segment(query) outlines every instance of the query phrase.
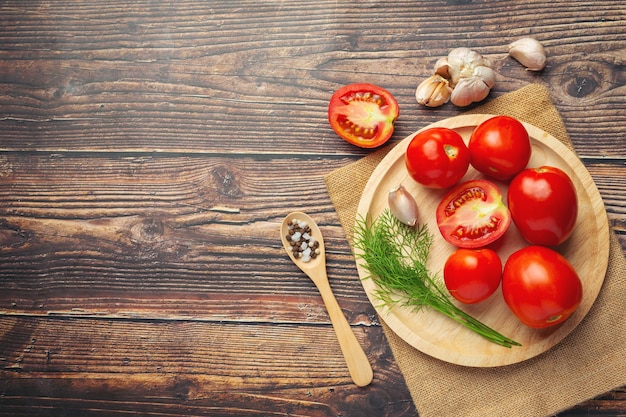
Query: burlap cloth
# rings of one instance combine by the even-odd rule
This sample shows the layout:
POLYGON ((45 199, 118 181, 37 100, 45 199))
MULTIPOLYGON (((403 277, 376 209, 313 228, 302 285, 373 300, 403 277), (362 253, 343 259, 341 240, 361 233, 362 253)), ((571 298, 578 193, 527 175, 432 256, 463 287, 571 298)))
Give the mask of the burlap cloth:
MULTIPOLYGON (((383 327, 393 353, 421 417, 440 417, 549 416, 596 396, 626 384, 626 262, 615 234, 611 233, 610 256, 608 270, 603 287, 592 309, 575 330, 556 346, 541 355, 518 364, 492 368, 474 368, 450 364, 422 353, 403 341, 383 322, 383 327)), ((573 149, 562 120, 551 101, 548 91, 542 85, 531 85, 496 98, 470 112, 472 113, 503 114, 513 116, 543 129, 573 149)), ((325 180, 330 196, 347 236, 351 233, 361 193, 373 170, 391 148, 387 147, 376 151, 358 161, 336 170, 326 176, 325 180)))

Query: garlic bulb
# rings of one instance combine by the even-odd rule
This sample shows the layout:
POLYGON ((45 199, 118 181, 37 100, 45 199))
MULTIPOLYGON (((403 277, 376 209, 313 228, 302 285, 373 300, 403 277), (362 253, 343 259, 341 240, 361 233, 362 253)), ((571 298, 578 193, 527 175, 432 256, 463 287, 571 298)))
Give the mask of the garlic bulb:
POLYGON ((416 89, 416 98, 418 103, 430 107, 437 107, 442 105, 449 101, 452 90, 449 86, 448 80, 439 75, 435 74, 423 81, 416 89))
POLYGON ((490 67, 490 63, 482 55, 477 52, 465 47, 452 49, 446 58, 442 58, 437 61, 435 65, 435 74, 439 75, 449 80, 450 85, 453 89, 451 94, 450 101, 457 106, 466 106, 474 102, 478 102, 484 99, 489 93, 490 89, 495 86, 496 76, 495 72, 490 67))
POLYGON ((409 226, 415 226, 418 219, 418 209, 416 201, 408 191, 400 184, 396 187, 390 190, 388 197, 388 201, 389 207, 393 215, 398 218, 401 222, 409 226))
POLYGON ((531 38, 523 38, 509 44, 509 55, 525 66, 527 71, 540 71, 546 66, 546 56, 545 51, 541 43, 535 39, 531 38))
MULTIPOLYGON (((447 66, 447 70, 449 74, 452 85, 455 86, 461 78, 471 78, 475 76, 475 71, 481 67, 489 67, 489 63, 477 52, 465 47, 460 47, 450 51, 446 60, 439 63, 440 66, 447 66)), ((442 68, 435 68, 436 72, 444 70, 442 68)))

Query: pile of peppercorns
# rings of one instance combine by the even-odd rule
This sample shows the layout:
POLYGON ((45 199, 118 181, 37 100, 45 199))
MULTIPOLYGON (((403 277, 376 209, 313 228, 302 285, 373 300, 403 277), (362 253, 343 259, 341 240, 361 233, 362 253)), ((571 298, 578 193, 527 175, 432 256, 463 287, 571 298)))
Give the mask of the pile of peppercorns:
POLYGON ((307 222, 293 218, 288 225, 288 234, 286 237, 291 246, 294 257, 303 261, 308 263, 311 259, 315 259, 320 254, 319 243, 311 234, 311 229, 307 222))

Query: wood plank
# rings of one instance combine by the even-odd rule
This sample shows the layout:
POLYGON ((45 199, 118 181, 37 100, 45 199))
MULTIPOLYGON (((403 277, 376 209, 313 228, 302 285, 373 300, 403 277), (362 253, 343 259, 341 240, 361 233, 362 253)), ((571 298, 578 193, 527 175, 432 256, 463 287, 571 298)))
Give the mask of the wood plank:
POLYGON ((397 368, 380 327, 354 327, 355 333, 377 371, 374 383, 366 388, 358 388, 351 381, 332 328, 328 326, 309 326, 205 323, 189 321, 150 321, 0 317, 2 354, 0 361, 0 388, 2 392, 0 407, 4 412, 20 411, 26 403, 34 416, 75 411, 85 415, 126 415, 130 411, 144 415, 285 415, 306 415, 315 416, 367 414, 373 407, 383 416, 410 416, 416 413, 408 392, 387 379, 397 379, 397 368), (342 403, 332 399, 339 395, 348 400, 342 403))
MULTIPOLYGON (((288 259, 279 241, 279 225, 284 215, 293 210, 310 212, 321 225, 329 251, 328 268, 331 284, 350 321, 369 321, 373 311, 364 295, 348 245, 322 181, 324 173, 350 162, 344 159, 324 161, 287 158, 271 160, 273 170, 267 171, 265 158, 219 158, 56 154, 39 153, 23 155, 9 154, 3 157, 6 174, 0 187, 0 236, 4 244, 0 250, 3 290, 0 294, 0 310, 7 314, 58 315, 110 317, 178 317, 213 320, 236 317, 243 321, 262 321, 268 316, 279 322, 327 320, 314 285, 288 259), (292 170, 294 165, 302 166, 302 170, 292 170), (291 172, 285 181, 284 172, 291 172)), ((601 194, 612 197, 605 200, 610 219, 624 247, 626 213, 623 209, 626 189, 617 178, 626 176, 624 167, 603 164, 590 167, 601 194)))
MULTIPOLYGON (((0 267, 3 271, 4 290, 0 296, 0 309, 11 314, 60 314, 134 317, 155 314, 211 319, 237 314, 243 320, 261 320, 276 303, 285 303, 292 307, 277 309, 283 316, 278 321, 306 320, 321 315, 299 307, 303 304, 321 306, 314 287, 283 254, 279 239, 279 225, 282 217, 292 210, 311 212, 323 229, 329 252, 329 275, 334 289, 354 320, 371 311, 357 277, 354 261, 322 180, 323 174, 348 162, 342 159, 322 164, 317 161, 300 161, 290 158, 272 160, 273 171, 266 170, 267 160, 246 158, 140 157, 61 155, 40 153, 18 157, 14 154, 4 156, 5 175, 0 186, 0 234, 4 243, 1 250, 0 267), (259 299, 268 307, 262 311, 256 309, 259 299), (303 170, 293 172, 293 165, 300 165, 303 170), (284 172, 292 172, 287 181, 284 172)), ((626 168, 609 165, 594 165, 591 170, 602 194, 616 196, 605 202, 611 219, 623 241, 624 231, 626 188, 613 178, 626 176, 626 168)))
POLYGON ((0 15, 0 42, 6 49, 0 64, 3 68, 0 101, 2 109, 3 149, 205 152, 262 153, 302 146, 302 139, 318 132, 305 148, 319 154, 364 154, 338 139, 326 122, 326 106, 333 91, 348 80, 373 82, 389 89, 398 99, 402 110, 395 136, 397 140, 430 123, 465 111, 448 105, 433 111, 417 105, 413 94, 418 82, 429 74, 435 61, 462 42, 448 34, 450 24, 472 41, 472 46, 490 58, 502 81, 493 91, 492 98, 535 81, 548 86, 578 151, 585 157, 625 157, 626 139, 613 134, 626 129, 623 71, 625 47, 622 26, 613 6, 602 4, 589 8, 585 2, 558 3, 545 1, 534 6, 543 10, 543 18, 527 13, 525 5, 507 7, 495 14, 490 7, 438 7, 437 20, 432 20, 433 6, 408 8, 400 16, 395 8, 357 7, 340 14, 334 12, 334 3, 298 2, 297 7, 271 2, 254 6, 255 18, 242 18, 238 8, 251 6, 249 0, 207 6, 186 0, 173 15, 169 4, 135 3, 125 6, 123 14, 116 6, 95 8, 88 2, 56 2, 36 9, 30 1, 12 7, 4 6, 0 15), (550 63, 540 76, 523 71, 506 53, 506 43, 524 34, 520 28, 529 27, 545 38, 550 63), (556 36, 565 28, 584 31, 585 57, 580 57, 580 38, 556 36), (417 29, 407 32, 408 22, 417 29))

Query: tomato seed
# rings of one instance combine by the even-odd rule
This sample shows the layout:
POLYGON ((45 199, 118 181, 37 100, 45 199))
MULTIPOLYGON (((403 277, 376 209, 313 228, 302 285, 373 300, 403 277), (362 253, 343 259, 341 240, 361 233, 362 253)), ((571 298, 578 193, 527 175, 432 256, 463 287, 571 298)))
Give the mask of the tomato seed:
POLYGON ((473 239, 478 238, 493 231, 497 229, 501 221, 501 220, 493 216, 489 219, 489 223, 482 225, 473 227, 459 226, 455 229, 453 235, 460 239, 473 239))
POLYGON ((445 213, 447 217, 451 216, 455 213, 457 209, 464 205, 468 201, 474 199, 479 199, 483 201, 487 201, 487 194, 482 189, 477 187, 472 188, 463 190, 463 192, 455 197, 445 208, 445 213))

